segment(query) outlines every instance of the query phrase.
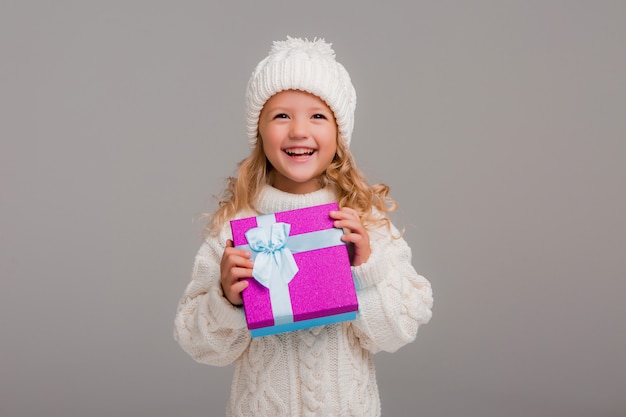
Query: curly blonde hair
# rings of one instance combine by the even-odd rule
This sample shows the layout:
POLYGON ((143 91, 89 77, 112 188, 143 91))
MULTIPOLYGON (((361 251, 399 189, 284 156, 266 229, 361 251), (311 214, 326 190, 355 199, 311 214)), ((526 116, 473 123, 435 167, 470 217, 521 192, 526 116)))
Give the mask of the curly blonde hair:
MULTIPOLYGON (((353 156, 344 140, 338 135, 336 153, 330 164, 320 176, 320 187, 332 187, 338 196, 338 204, 340 208, 347 207, 354 209, 359 214, 359 218, 366 228, 375 227, 383 224, 390 230, 391 224, 386 214, 397 209, 397 202, 389 196, 390 188, 384 184, 369 185, 364 175, 357 167, 353 156)), ((236 213, 245 210, 254 210, 254 203, 259 192, 264 184, 271 184, 274 169, 264 154, 261 135, 258 139, 252 153, 238 164, 237 176, 226 178, 226 186, 218 203, 218 208, 205 228, 205 235, 218 235, 225 222, 234 217, 236 213)))

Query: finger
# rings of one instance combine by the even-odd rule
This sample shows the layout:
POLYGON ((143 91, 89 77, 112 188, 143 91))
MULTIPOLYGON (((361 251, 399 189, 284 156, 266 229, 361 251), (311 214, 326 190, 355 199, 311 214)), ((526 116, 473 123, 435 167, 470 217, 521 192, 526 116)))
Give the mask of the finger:
POLYGON ((241 249, 231 247, 227 247, 224 252, 224 258, 231 257, 236 257, 245 258, 247 259, 251 257, 251 253, 249 251, 241 249))
POLYGON ((357 220, 349 219, 345 219, 347 220, 336 220, 334 223, 334 227, 338 228, 342 228, 351 230, 352 232, 356 232, 360 234, 364 234, 365 230, 361 223, 357 220))
POLYGON ((254 261, 246 257, 239 256, 238 254, 230 254, 225 257, 222 263, 223 267, 228 268, 236 267, 249 268, 253 268, 254 264, 254 261))
POLYGON ((331 217, 337 221, 350 222, 354 223, 342 223, 342 226, 337 225, 334 227, 343 227, 354 228, 354 229, 362 227, 362 223, 360 218, 357 212, 351 209, 343 209, 342 211, 338 211, 334 213, 331 217))
POLYGON ((240 293, 248 287, 248 280, 244 280, 236 283, 230 287, 226 294, 227 299, 235 306, 239 306, 243 304, 243 299, 240 293))
POLYGON ((352 209, 344 208, 338 211, 331 211, 330 213, 330 217, 334 219, 359 219, 358 213, 352 209))
POLYGON ((353 243, 355 246, 359 246, 367 241, 364 236, 361 235, 356 233, 347 233, 349 234, 344 234, 341 239, 345 242, 349 243, 353 243))
POLYGON ((234 293, 239 294, 245 289, 249 286, 249 284, 248 280, 240 280, 232 285, 230 290, 234 293))
POLYGON ((226 247, 234 247, 234 245, 233 240, 229 239, 227 239, 226 243, 226 247))
POLYGON ((227 282, 231 282, 239 278, 251 276, 252 266, 248 264, 246 265, 242 265, 228 261, 223 263, 220 267, 221 271, 220 276, 222 281, 227 282))
POLYGON ((351 218, 356 219, 360 221, 359 213, 355 210, 351 208, 347 207, 345 207, 341 209, 342 212, 346 214, 348 218, 351 218))
POLYGON ((359 218, 359 215, 357 211, 353 209, 348 207, 345 207, 341 210, 347 213, 351 216, 357 218, 359 218))
POLYGON ((231 281, 235 281, 242 278, 247 278, 252 277, 252 272, 254 271, 250 268, 240 267, 232 267, 230 270, 230 279, 231 281))

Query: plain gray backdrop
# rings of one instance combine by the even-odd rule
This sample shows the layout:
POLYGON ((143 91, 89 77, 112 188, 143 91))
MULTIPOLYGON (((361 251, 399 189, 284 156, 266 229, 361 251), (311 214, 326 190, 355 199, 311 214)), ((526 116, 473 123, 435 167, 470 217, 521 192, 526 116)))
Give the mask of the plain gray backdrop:
POLYGON ((435 297, 434 318, 420 330, 416 341, 397 352, 375 355, 384 416, 471 417, 626 417, 626 195, 626 3, 621 1, 387 1, 369 5, 358 0, 305 2, 267 1, 0 1, 0 415, 4 417, 168 417, 223 416, 233 370, 196 364, 172 339, 175 308, 188 281, 204 223, 198 215, 216 208, 213 197, 248 151, 243 116, 245 83, 257 62, 266 56, 272 41, 291 36, 326 38, 352 76, 358 99, 352 151, 371 182, 387 182, 401 207, 393 219, 413 248, 415 268, 432 282, 435 297))

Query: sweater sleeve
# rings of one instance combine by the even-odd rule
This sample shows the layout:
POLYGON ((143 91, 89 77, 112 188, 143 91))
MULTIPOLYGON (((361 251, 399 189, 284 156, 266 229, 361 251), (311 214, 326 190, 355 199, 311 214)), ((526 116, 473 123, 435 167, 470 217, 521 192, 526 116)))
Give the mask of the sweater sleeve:
POLYGON ((223 366, 233 363, 244 351, 249 345, 251 337, 246 325, 245 316, 242 308, 234 306, 224 297, 220 282, 220 262, 225 245, 226 238, 223 233, 219 237, 207 239, 200 248, 195 258, 191 281, 186 288, 178 306, 175 318, 174 333, 174 338, 187 353, 195 360, 202 363, 219 366, 223 366))
POLYGON ((359 305, 359 313, 356 320, 352 322, 362 347, 374 353, 381 350, 393 352, 414 340, 419 326, 428 322, 431 318, 433 301, 431 285, 427 280, 416 272, 411 263, 411 249, 403 238, 394 239, 391 234, 398 236, 398 231, 392 224, 391 233, 384 227, 370 232, 371 254, 367 262, 352 269, 356 280, 359 305))

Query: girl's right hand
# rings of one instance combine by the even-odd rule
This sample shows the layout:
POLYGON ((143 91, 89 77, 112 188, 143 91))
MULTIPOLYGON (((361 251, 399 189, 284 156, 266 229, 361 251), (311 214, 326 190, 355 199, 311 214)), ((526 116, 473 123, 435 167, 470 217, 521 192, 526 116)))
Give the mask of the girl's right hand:
POLYGON ((222 289, 225 296, 232 305, 239 306, 243 304, 241 293, 244 289, 248 287, 248 281, 241 278, 247 278, 252 276, 253 261, 250 258, 251 254, 247 251, 240 249, 234 248, 233 240, 228 239, 226 245, 220 264, 220 276, 222 289))

